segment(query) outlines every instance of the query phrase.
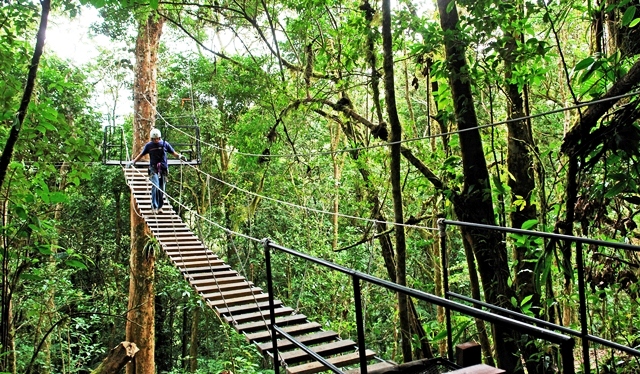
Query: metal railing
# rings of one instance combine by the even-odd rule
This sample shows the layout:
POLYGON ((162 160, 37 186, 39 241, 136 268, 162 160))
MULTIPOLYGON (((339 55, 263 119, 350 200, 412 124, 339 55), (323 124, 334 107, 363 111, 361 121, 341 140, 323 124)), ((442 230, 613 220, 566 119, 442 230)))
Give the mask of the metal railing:
MULTIPOLYGON (((362 313, 361 292, 360 282, 364 281, 387 289, 396 292, 400 292, 428 303, 443 307, 448 311, 454 311, 498 325, 507 327, 522 332, 527 333, 537 338, 559 345, 564 374, 575 374, 573 351, 575 342, 572 337, 497 314, 488 312, 418 290, 413 289, 338 265, 273 243, 269 239, 264 239, 264 249, 266 265, 272 343, 273 349, 274 372, 279 373, 280 364, 278 357, 277 339, 279 334, 310 355, 316 360, 334 372, 341 373, 339 369, 305 345, 297 341, 277 326, 275 319, 275 308, 271 259, 271 250, 283 252, 348 275, 352 278, 357 334, 357 341, 360 358, 360 373, 367 374, 367 362, 364 326, 362 313)), ((447 333, 451 333, 449 324, 447 333)))
POLYGON ((124 138, 124 132, 122 126, 105 126, 103 134, 103 140, 102 159, 104 164, 107 164, 108 160, 117 160, 126 163, 126 158, 124 138))
MULTIPOLYGON (((518 229, 489 225, 440 219, 438 223, 440 232, 441 262, 443 272, 444 294, 445 298, 454 298, 479 305, 488 309, 523 321, 567 334, 581 339, 584 373, 590 373, 589 342, 597 343, 610 348, 618 350, 640 358, 640 351, 590 334, 588 326, 587 300, 586 295, 584 258, 582 245, 586 244, 639 252, 640 247, 622 243, 610 242, 560 234, 518 229), (448 279, 446 229, 447 225, 489 230, 530 236, 571 243, 575 243, 576 249, 576 262, 578 277, 578 286, 580 322, 580 331, 575 330, 517 312, 503 308, 449 291, 448 279)), ((446 318, 449 346, 451 350, 451 328, 450 311, 446 310, 446 318)))
MULTIPOLYGON (((159 126, 164 139, 168 141, 176 151, 186 156, 189 164, 200 164, 202 159, 201 153, 200 130, 198 126, 191 125, 185 126, 159 126)), ((127 153, 127 144, 124 137, 124 130, 122 126, 105 126, 104 130, 102 156, 103 163, 109 165, 124 165, 129 161, 129 157, 134 156, 127 153)))

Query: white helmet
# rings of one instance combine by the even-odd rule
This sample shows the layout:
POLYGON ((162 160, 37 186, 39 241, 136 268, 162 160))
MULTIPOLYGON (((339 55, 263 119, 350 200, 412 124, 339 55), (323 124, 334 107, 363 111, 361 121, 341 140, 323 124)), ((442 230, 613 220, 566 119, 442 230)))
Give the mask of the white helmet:
POLYGON ((150 138, 152 139, 161 138, 161 133, 159 129, 153 128, 150 133, 150 138))

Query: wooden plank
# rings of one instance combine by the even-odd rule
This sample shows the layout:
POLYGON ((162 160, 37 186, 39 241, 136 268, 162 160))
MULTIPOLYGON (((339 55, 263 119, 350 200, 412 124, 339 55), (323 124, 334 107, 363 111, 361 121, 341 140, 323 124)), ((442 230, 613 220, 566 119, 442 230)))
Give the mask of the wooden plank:
POLYGON ((215 254, 211 253, 206 254, 190 253, 186 252, 184 253, 175 254, 171 255, 167 254, 167 256, 171 260, 175 262, 183 261, 198 260, 218 261, 222 261, 215 254))
MULTIPOLYGON (((305 364, 291 367, 292 366, 287 367, 286 372, 289 374, 311 374, 321 372, 326 370, 326 367, 320 363, 315 361, 310 363, 305 364)), ((359 362, 359 351, 351 354, 330 358, 327 361, 333 364, 338 367, 341 367, 353 364, 359 362)), ((375 356, 375 353, 372 351, 367 349, 365 352, 366 357, 369 359, 375 356)))
POLYGON ((228 307, 259 302, 268 299, 268 294, 257 294, 248 296, 231 299, 217 300, 205 300, 207 304, 214 308, 217 307, 228 307))
POLYGON ((484 364, 479 364, 471 366, 452 371, 451 371, 446 374, 500 374, 505 373, 505 370, 494 367, 484 364))
MULTIPOLYGON (((232 314, 229 316, 223 316, 222 318, 228 323, 243 323, 247 322, 260 321, 263 319, 270 319, 270 310, 264 310, 266 311, 253 312, 241 314, 232 314)), ((289 307, 280 307, 274 309, 274 316, 280 316, 290 314, 293 312, 293 309, 289 307)))
POLYGON ((201 267, 216 266, 224 264, 223 260, 217 259, 213 259, 195 260, 191 261, 191 259, 185 259, 181 260, 180 258, 171 258, 176 266, 188 268, 201 267))
POLYGON ((185 251, 196 250, 201 249, 199 250, 206 249, 206 248, 203 244, 197 245, 180 245, 173 243, 167 244, 163 243, 163 247, 165 248, 165 252, 173 251, 171 252, 180 251, 185 251))
MULTIPOLYGON (((326 342, 338 338, 338 334, 333 331, 321 331, 314 333, 295 337, 297 338, 295 339, 306 345, 310 345, 315 344, 326 342)), ((278 350, 284 350, 289 349, 295 345, 287 339, 279 339, 277 342, 278 350)), ((264 353, 272 350, 272 341, 257 345, 259 350, 264 353)))
POLYGON ((210 274, 215 273, 221 271, 229 270, 230 266, 225 264, 224 265, 216 266, 199 267, 195 268, 180 268, 180 270, 184 273, 194 273, 192 274, 201 273, 208 273, 210 274))
POLYGON ((242 289, 223 292, 203 293, 201 295, 204 299, 212 301, 226 299, 231 299, 258 294, 262 292, 262 289, 258 287, 250 287, 252 288, 246 287, 248 288, 242 289))
MULTIPOLYGON (((250 332, 258 330, 263 330, 271 325, 271 321, 268 317, 263 320, 257 322, 253 322, 236 325, 232 326, 240 333, 245 332, 250 332)), ((276 324, 281 327, 286 325, 299 324, 302 322, 306 321, 307 317, 302 314, 298 314, 294 315, 289 315, 281 317, 276 317, 276 324)))
POLYGON ((172 259, 178 259, 182 258, 187 259, 203 259, 207 258, 212 259, 219 259, 217 255, 210 251, 206 250, 186 250, 182 251, 166 251, 167 256, 172 259))
MULTIPOLYGON (((310 322, 302 325, 287 326, 283 328, 284 331, 294 336, 297 334, 303 334, 311 332, 321 330, 321 325, 316 322, 310 322)), ((264 341, 271 338, 271 331, 262 331, 245 335, 248 342, 257 342, 264 341)))
POLYGON ((214 276, 219 279, 225 277, 237 276, 239 274, 235 270, 229 269, 230 270, 218 271, 214 274, 205 272, 201 273, 183 273, 183 276, 189 281, 193 280, 204 279, 210 279, 214 276))
POLYGON ((175 229, 165 230, 154 230, 153 232, 153 236, 158 237, 164 237, 168 235, 194 235, 188 227, 176 227, 175 229))
POLYGON ((214 277, 194 280, 191 280, 190 283, 193 287, 198 287, 210 285, 214 285, 228 283, 237 283, 246 281, 245 277, 238 275, 223 277, 217 277, 219 276, 214 277))
MULTIPOLYGON (((324 357, 330 356, 347 352, 353 352, 357 350, 356 343, 351 340, 338 340, 338 341, 311 347, 311 350, 319 354, 324 357)), ((297 349, 289 352, 279 352, 279 357, 289 364, 312 360, 314 359, 301 349, 297 349)))
POLYGON ((193 286, 199 293, 203 293, 213 291, 228 290, 248 288, 253 286, 253 282, 246 281, 242 282, 230 282, 213 284, 205 286, 193 286))
POLYGON ((224 261, 211 259, 210 261, 203 260, 197 261, 182 261, 185 259, 175 258, 170 259, 177 267, 191 269, 189 268, 209 267, 216 266, 225 265, 224 261))
POLYGON ((183 237, 191 237, 195 238, 194 234, 187 228, 185 227, 183 228, 176 228, 175 230, 163 231, 154 231, 154 236, 157 237, 170 237, 177 236, 182 238, 183 237))
MULTIPOLYGON (((383 361, 375 364, 369 365, 367 367, 367 373, 374 372, 372 371, 379 370, 388 369, 398 366, 394 364, 389 362, 383 361)), ((358 368, 356 369, 352 369, 345 372, 345 373, 350 374, 360 374, 362 369, 358 368)))
MULTIPOLYGON (((225 308, 227 307, 216 308, 217 313, 220 315, 225 315, 229 314, 230 315, 236 313, 245 313, 250 311, 265 310, 269 309, 269 302, 261 302, 259 303, 255 303, 247 304, 233 307, 225 308)), ((274 300, 274 307, 279 307, 283 303, 279 300, 274 300)))

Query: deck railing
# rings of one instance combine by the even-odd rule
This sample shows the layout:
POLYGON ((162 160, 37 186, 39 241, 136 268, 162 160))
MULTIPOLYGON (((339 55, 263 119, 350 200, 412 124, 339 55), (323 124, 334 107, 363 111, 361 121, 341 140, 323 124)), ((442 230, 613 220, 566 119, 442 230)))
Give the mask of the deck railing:
MULTIPOLYGON (((440 234, 441 259, 442 263, 444 296, 448 299, 453 298, 478 305, 506 316, 524 321, 529 324, 541 326, 547 329, 561 332, 567 335, 577 337, 581 340, 583 363, 583 372, 590 373, 590 360, 589 349, 591 342, 627 353, 636 357, 640 357, 640 351, 631 347, 625 346, 591 334, 590 335, 588 321, 586 288, 585 283, 585 269, 583 249, 584 244, 606 247, 638 252, 640 247, 624 243, 619 243, 559 234, 472 223, 440 219, 438 223, 440 234), (550 322, 528 316, 449 291, 448 262, 448 249, 446 237, 446 226, 454 226, 488 230, 542 238, 566 243, 568 245, 575 245, 579 304, 579 312, 580 330, 578 331, 550 322)), ((446 310, 446 318, 449 348, 451 349, 451 326, 450 311, 446 310)))
MULTIPOLYGON (((279 366, 277 340, 279 335, 289 340, 295 345, 306 352, 330 370, 337 373, 343 372, 322 357, 316 354, 308 347, 289 336, 276 324, 274 310, 273 273, 271 263, 271 252, 275 251, 292 255, 350 276, 352 280, 355 312, 358 339, 358 350, 360 354, 360 373, 367 374, 366 346, 362 310, 360 281, 368 282, 395 292, 399 292, 434 305, 443 307, 448 311, 454 311, 498 325, 506 327, 558 345, 562 359, 563 373, 568 374, 575 374, 573 351, 575 343, 572 337, 511 318, 472 307, 418 290, 413 289, 338 265, 276 244, 265 238, 264 244, 271 323, 272 342, 274 355, 274 372, 279 373, 279 366)), ((447 332, 451 333, 449 324, 447 332)), ((454 358, 450 352, 450 359, 454 358)), ((451 338, 448 339, 451 345, 451 338)))

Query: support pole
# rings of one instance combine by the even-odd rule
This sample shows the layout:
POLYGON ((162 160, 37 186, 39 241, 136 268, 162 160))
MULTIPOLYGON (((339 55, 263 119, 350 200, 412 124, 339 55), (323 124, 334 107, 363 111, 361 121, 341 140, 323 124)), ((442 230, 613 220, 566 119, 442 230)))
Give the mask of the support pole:
POLYGON ((270 325, 273 351, 274 371, 275 374, 279 374, 279 358, 277 344, 277 332, 275 329, 276 324, 275 319, 275 310, 273 290, 273 285, 271 264, 270 245, 270 239, 266 238, 263 241, 266 266, 267 280, 267 284, 269 304, 269 308, 271 327, 270 325))
MULTIPOLYGON (((449 300, 448 267, 446 241, 446 224, 443 218, 439 218, 437 224, 438 224, 440 241, 442 274, 443 284, 443 297, 449 300)), ((452 335, 451 318, 450 310, 445 307, 445 315, 447 334, 447 350, 449 361, 454 359, 452 335)))

